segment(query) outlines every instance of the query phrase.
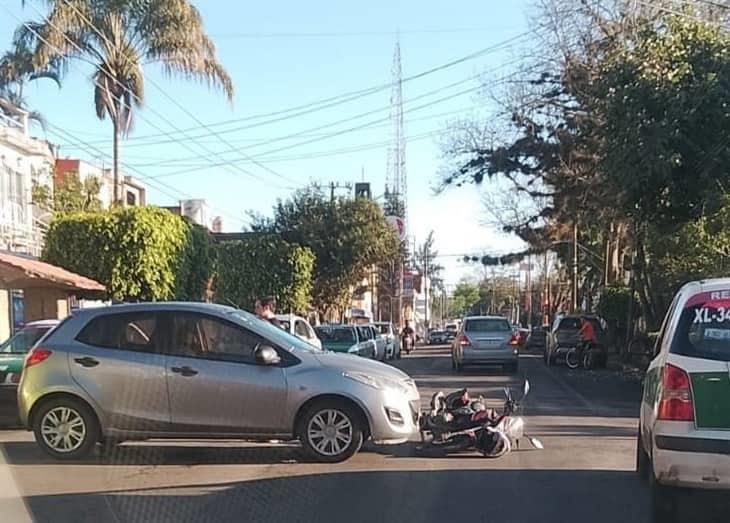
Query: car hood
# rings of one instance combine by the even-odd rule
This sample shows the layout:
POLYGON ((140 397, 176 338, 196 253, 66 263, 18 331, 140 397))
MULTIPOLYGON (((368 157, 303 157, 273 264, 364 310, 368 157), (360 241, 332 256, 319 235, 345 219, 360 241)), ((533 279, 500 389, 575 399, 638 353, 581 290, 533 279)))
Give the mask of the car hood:
POLYGON ((410 379, 410 376, 398 369, 390 365, 373 360, 350 354, 337 353, 331 352, 322 352, 315 355, 316 359, 324 366, 333 369, 344 371, 360 372, 375 376, 380 376, 395 379, 410 379))

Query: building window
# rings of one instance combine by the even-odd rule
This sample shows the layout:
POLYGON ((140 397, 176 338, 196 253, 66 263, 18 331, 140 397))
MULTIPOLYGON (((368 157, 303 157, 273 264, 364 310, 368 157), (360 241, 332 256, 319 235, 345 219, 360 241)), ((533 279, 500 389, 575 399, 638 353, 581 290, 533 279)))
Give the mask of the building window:
POLYGON ((136 206, 136 196, 133 192, 127 191, 126 196, 126 204, 129 206, 136 206))

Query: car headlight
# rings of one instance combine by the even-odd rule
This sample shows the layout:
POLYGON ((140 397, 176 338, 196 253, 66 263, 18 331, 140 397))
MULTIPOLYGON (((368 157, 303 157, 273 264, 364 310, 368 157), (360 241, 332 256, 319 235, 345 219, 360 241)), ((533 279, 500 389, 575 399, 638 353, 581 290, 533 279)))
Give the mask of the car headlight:
POLYGON ((392 390, 404 394, 408 394, 408 389, 405 384, 404 384, 392 379, 380 376, 374 376, 359 372, 344 372, 343 376, 363 384, 379 390, 392 390))
POLYGON ((348 353, 353 354, 359 353, 359 349, 358 345, 354 345, 348 349, 348 353))

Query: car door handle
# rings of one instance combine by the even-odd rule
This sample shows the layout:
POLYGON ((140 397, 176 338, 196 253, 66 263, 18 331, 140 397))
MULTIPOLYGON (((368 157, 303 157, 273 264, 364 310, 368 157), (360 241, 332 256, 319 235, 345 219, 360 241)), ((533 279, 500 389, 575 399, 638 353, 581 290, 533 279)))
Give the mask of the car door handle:
POLYGON ((185 377, 189 377, 194 376, 198 374, 198 371, 188 366, 185 366, 181 367, 171 367, 171 372, 180 374, 185 377))
POLYGON ((75 358, 74 361, 78 364, 84 367, 89 368, 97 366, 99 363, 99 361, 91 357, 83 357, 79 358, 75 358))

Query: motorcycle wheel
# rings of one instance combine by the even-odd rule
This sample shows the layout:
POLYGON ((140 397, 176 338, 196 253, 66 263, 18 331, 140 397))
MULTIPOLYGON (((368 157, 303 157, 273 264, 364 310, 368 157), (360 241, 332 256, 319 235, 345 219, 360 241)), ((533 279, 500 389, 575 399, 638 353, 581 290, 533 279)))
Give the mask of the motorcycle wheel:
POLYGON ((579 360, 577 350, 576 348, 571 348, 566 354, 566 365, 571 369, 575 369, 579 366, 581 362, 579 360))
POLYGON ((501 457, 510 452, 511 448, 511 443, 508 437, 502 431, 498 431, 494 433, 499 437, 498 441, 492 448, 488 450, 484 450, 480 449, 480 451, 485 457, 492 458, 497 458, 501 457))

